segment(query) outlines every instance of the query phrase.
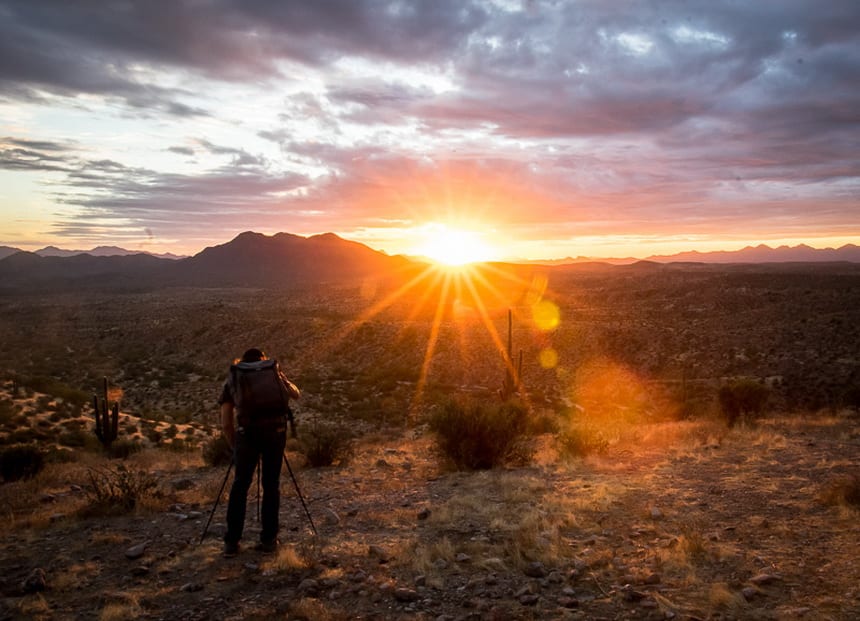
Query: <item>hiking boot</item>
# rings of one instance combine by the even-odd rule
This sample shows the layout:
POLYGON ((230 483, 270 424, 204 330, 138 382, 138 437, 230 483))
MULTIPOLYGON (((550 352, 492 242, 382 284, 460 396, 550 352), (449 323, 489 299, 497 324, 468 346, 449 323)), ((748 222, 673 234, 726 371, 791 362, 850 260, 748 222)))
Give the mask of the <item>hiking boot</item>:
POLYGON ((237 556, 239 552, 239 542, 224 542, 223 555, 226 558, 231 558, 237 556))
POLYGON ((278 548, 279 543, 277 539, 274 540, 263 542, 262 541, 255 546, 255 550, 263 553, 264 554, 272 554, 276 552, 278 548))

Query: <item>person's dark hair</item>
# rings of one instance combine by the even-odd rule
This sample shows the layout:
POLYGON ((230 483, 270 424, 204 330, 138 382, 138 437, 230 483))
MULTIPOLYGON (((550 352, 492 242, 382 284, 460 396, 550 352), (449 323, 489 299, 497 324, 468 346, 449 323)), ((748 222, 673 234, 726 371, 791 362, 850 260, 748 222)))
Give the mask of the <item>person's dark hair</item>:
POLYGON ((256 348, 252 348, 245 351, 241 358, 242 362, 254 362, 262 360, 266 358, 265 353, 261 350, 256 348))

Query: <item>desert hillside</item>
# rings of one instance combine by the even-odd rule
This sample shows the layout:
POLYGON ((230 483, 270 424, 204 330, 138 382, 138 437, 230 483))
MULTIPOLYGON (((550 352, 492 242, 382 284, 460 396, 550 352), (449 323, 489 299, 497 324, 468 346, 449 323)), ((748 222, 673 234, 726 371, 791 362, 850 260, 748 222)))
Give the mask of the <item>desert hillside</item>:
POLYGON ((852 266, 641 266, 485 267, 473 279, 427 272, 400 283, 373 280, 288 290, 241 288, 169 288, 16 293, 0 297, 0 453, 4 470, 0 506, 9 527, 0 538, 0 617, 15 619, 595 619, 855 619, 860 613, 858 423, 858 277, 852 266), (245 548, 234 560, 221 557, 226 493, 218 497, 228 467, 218 447, 215 400, 230 361, 252 344, 268 349, 305 393, 296 406, 298 433, 286 452, 316 529, 315 533, 286 471, 282 479, 281 548, 275 557, 251 550, 258 529, 253 488, 245 548), (118 403, 117 438, 106 451, 94 432, 93 393, 100 394, 108 377, 108 405, 118 403), (200 540, 216 498, 219 502, 206 536, 200 540))

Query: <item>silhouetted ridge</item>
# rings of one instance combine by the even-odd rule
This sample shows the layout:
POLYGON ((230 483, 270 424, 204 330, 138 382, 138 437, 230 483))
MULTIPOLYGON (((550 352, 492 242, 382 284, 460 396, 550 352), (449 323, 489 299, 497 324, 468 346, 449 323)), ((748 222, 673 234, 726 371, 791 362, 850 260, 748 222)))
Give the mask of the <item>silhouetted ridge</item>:
POLYGON ((299 284, 344 281, 387 273, 403 265, 404 259, 386 255, 359 243, 345 240, 332 233, 312 236, 307 238, 287 233, 280 233, 270 236, 248 231, 242 233, 226 244, 206 248, 196 255, 178 263, 173 279, 180 283, 209 286, 287 286, 299 284))

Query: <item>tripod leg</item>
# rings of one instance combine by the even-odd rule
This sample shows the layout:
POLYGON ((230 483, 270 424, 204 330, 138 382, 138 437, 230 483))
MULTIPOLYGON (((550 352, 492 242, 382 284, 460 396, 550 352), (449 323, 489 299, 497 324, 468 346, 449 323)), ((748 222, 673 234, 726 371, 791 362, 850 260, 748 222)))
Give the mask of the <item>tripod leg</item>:
POLYGON ((231 459, 220 489, 213 506, 206 524, 200 538, 200 543, 201 545, 208 531, 208 529, 226 485, 231 470, 233 466, 233 460, 231 459))
POLYGON ((309 521, 311 527, 315 535, 318 534, 313 521, 306 504, 298 484, 284 451, 283 457, 284 461, 297 493, 305 513, 309 521))
POLYGON ((262 460, 262 456, 258 457, 257 470, 257 493, 256 497, 257 521, 259 524, 261 521, 261 490, 262 460))

